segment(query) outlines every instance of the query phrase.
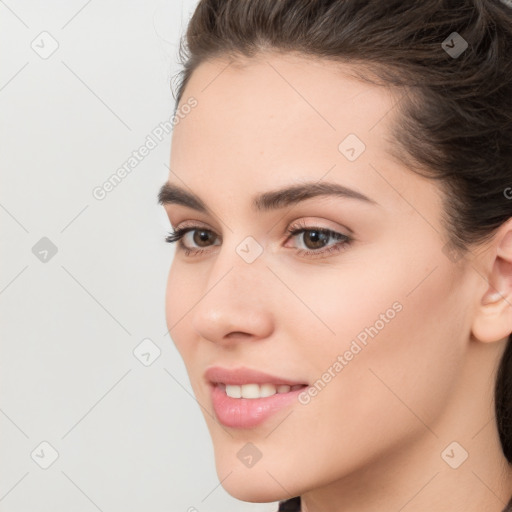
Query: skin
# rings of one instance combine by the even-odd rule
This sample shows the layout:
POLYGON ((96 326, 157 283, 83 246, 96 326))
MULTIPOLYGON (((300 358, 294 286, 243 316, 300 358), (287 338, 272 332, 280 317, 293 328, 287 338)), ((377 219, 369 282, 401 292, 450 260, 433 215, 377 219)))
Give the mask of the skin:
POLYGON ((473 248, 466 259, 453 260, 443 249, 447 239, 441 223, 442 207, 440 186, 415 174, 390 155, 389 133, 396 116, 397 92, 354 79, 349 66, 297 56, 268 53, 243 61, 214 60, 200 64, 186 86, 181 104, 193 95, 199 104, 174 127, 169 182, 191 190, 216 214, 211 216, 178 204, 164 205, 174 229, 188 222, 212 231, 213 238, 202 246, 199 238, 185 237, 188 248, 205 248, 204 254, 187 256, 178 245, 169 271, 166 298, 166 324, 181 355, 213 441, 218 478, 227 492, 242 501, 269 502, 301 495, 303 512, 502 511, 512 492, 512 474, 500 447, 493 412, 494 374, 512 329, 512 221, 502 225, 489 243, 473 248), (253 429, 227 428, 216 420, 203 372, 213 364, 229 367, 242 365, 313 385, 366 327, 372 326, 397 301, 402 307, 350 362, 306 406, 296 402, 253 429), (250 205, 254 194, 305 181, 332 181, 352 188, 377 201, 377 205, 341 197, 317 197, 282 209, 255 214, 250 205), (299 220, 310 228, 327 228, 354 238, 342 251, 314 257, 297 254, 297 249, 316 250, 307 233, 291 237, 285 230, 299 220), (367 149, 352 163, 337 148, 350 132, 363 141, 367 149), (264 252, 250 265, 235 250, 248 235, 256 239, 264 252), (249 441, 261 451, 262 458, 249 469, 237 457, 237 452, 249 441), (440 456, 454 440, 462 447, 448 452, 456 462, 464 449, 470 456, 455 470, 440 456), (497 289, 501 294, 496 302, 489 303, 497 289))

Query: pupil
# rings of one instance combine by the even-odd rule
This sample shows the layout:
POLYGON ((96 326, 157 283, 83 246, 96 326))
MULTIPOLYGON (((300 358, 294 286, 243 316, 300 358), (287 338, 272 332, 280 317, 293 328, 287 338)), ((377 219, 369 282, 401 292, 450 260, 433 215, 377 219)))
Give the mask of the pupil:
POLYGON ((196 231, 194 237, 194 243, 197 243, 195 244, 200 245, 200 242, 208 242, 209 235, 208 232, 203 230, 204 231, 196 231))
POLYGON ((324 245, 323 242, 325 242, 325 238, 328 236, 326 234, 318 231, 309 231, 308 237, 313 240, 314 248, 322 247, 324 245), (321 243, 318 245, 319 240, 321 243))

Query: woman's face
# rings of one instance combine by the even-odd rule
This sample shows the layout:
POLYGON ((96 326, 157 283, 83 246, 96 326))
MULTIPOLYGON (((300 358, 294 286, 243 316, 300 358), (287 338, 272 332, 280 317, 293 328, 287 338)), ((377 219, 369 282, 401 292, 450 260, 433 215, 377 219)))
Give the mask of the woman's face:
POLYGON ((431 432, 446 410, 452 386, 460 376, 471 329, 471 310, 476 281, 446 248, 441 221, 441 197, 438 188, 391 158, 389 137, 399 95, 348 76, 346 66, 272 54, 245 62, 245 67, 217 60, 201 64, 188 82, 181 105, 193 96, 198 104, 174 127, 169 184, 183 190, 183 195, 167 192, 165 207, 173 228, 196 227, 181 239, 190 253, 177 245, 168 278, 165 318, 172 338, 182 356, 213 441, 219 479, 230 494, 244 501, 274 501, 325 485, 399 456, 421 456, 424 450, 437 458, 446 443, 431 432), (346 194, 290 192, 272 201, 275 191, 292 187, 329 185, 354 191, 346 194), (256 370, 271 375, 260 379, 252 375, 224 376, 204 373, 212 367, 256 370), (278 384, 278 378, 304 387, 261 398, 249 398, 251 392, 278 392, 277 386, 250 386, 259 383, 278 384), (221 382, 231 379, 229 394, 243 393, 247 398, 228 397, 221 382), (205 208, 184 200, 184 194, 194 194, 205 208))

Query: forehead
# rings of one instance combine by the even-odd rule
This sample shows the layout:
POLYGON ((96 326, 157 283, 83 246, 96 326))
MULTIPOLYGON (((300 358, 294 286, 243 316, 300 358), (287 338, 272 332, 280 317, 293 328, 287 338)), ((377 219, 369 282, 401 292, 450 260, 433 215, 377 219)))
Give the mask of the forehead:
POLYGON ((176 127, 175 132, 191 130, 198 136, 234 136, 250 131, 253 135, 260 130, 265 130, 257 136, 275 137, 279 135, 292 134, 296 136, 302 133, 317 134, 319 138, 338 139, 349 131, 361 134, 386 127, 385 118, 397 100, 392 89, 364 82, 354 76, 355 66, 290 54, 265 53, 255 58, 239 60, 217 59, 204 62, 193 72, 183 94, 182 103, 191 95, 199 102, 189 122, 176 127))

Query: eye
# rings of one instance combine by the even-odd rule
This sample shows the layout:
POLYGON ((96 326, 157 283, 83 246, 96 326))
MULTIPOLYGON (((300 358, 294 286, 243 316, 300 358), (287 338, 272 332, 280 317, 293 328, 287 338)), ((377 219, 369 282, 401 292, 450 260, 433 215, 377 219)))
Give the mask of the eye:
POLYGON ((198 245, 200 247, 208 247, 208 242, 213 239, 215 239, 215 235, 213 231, 197 226, 189 226, 184 228, 179 228, 170 233, 164 240, 168 243, 180 242, 178 243, 179 248, 184 250, 186 255, 204 253, 204 249, 189 248, 184 242, 185 241, 191 242, 198 245))
MULTIPOLYGON (((306 249, 300 248, 296 250, 296 254, 313 258, 316 257, 324 257, 334 252, 338 252, 345 249, 352 241, 352 237, 329 229, 315 226, 307 226, 303 221, 291 226, 287 229, 287 233, 290 235, 286 241, 292 238, 302 239, 302 242, 306 249), (338 243, 329 244, 329 240, 334 240, 338 243)), ((208 247, 214 242, 219 240, 219 237, 212 231, 200 226, 188 226, 183 228, 179 228, 170 233, 164 240, 169 243, 179 242, 178 247, 184 251, 186 256, 194 255, 198 255, 208 251, 208 247)))
POLYGON ((329 229, 315 226, 308 226, 301 220, 298 227, 292 225, 287 231, 292 237, 297 237, 307 249, 297 249, 297 255, 305 255, 309 257, 324 257, 330 254, 344 250, 353 241, 352 237, 329 229), (337 240, 337 243, 329 244, 330 239, 337 240))

